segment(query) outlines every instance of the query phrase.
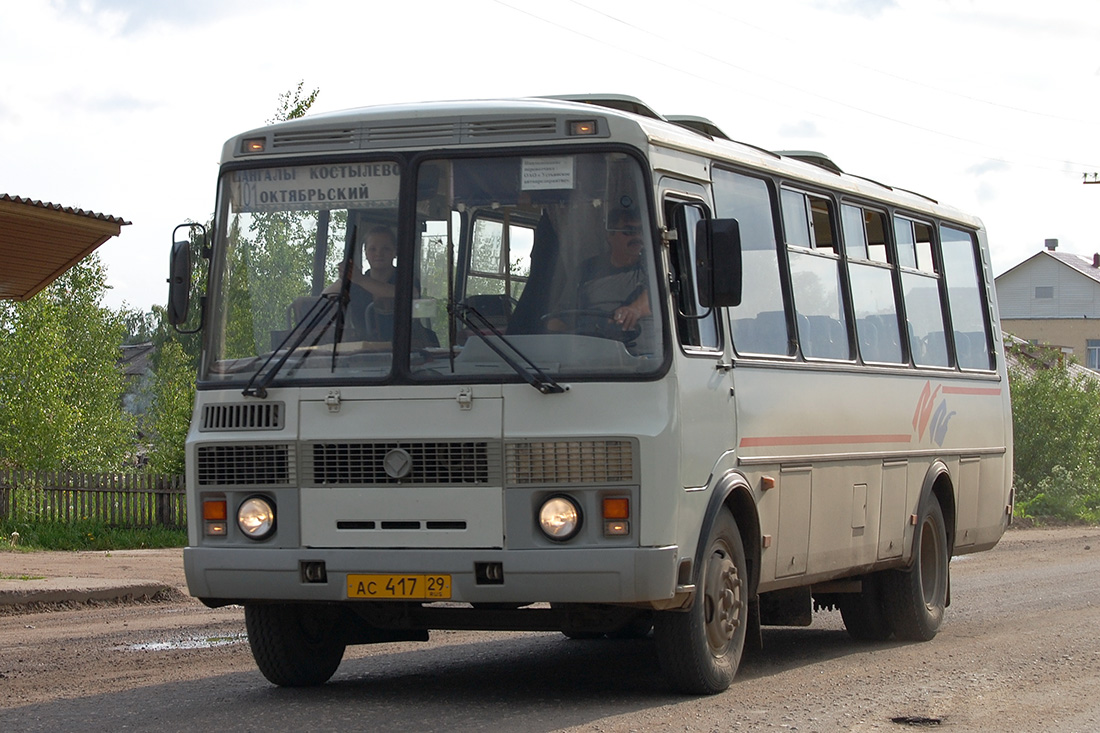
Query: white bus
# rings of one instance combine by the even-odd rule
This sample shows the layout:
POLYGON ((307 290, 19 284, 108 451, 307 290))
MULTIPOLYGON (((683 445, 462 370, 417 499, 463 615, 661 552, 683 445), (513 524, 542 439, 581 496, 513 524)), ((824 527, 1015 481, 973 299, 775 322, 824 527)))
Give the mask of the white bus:
POLYGON ((172 244, 171 322, 201 328, 203 351, 187 452, 189 543, 184 554, 189 591, 208 605, 243 604, 251 648, 262 674, 279 686, 321 685, 336 671, 347 645, 428 638, 429 629, 557 630, 572 638, 651 636, 669 684, 682 692, 713 693, 729 687, 746 646, 760 643, 760 625, 809 625, 815 609, 838 609, 854 639, 931 639, 949 602, 949 558, 997 544, 1012 515, 1010 403, 985 232, 979 220, 916 194, 845 173, 820 153, 772 152, 732 141, 706 119, 662 117, 631 97, 592 96, 380 106, 287 121, 238 135, 224 145, 213 228, 172 244), (194 242, 207 261, 200 315, 188 318, 194 242))

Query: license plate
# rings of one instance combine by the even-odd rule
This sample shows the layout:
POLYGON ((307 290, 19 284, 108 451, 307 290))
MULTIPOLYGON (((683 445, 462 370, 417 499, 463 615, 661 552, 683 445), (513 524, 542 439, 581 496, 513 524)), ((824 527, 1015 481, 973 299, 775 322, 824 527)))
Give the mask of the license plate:
POLYGON ((445 600, 451 598, 451 576, 436 574, 413 575, 393 574, 348 574, 347 579, 347 598, 352 599, 367 599, 384 600, 389 599, 412 600, 445 600))

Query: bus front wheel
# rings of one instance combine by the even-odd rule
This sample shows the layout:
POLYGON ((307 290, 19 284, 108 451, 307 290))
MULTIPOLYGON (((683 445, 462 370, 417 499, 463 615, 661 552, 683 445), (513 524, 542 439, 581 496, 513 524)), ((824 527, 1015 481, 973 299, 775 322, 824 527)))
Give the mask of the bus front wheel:
POLYGON ((748 624, 748 581, 746 559, 740 534, 732 515, 723 509, 716 519, 707 542, 707 549, 694 603, 689 611, 665 611, 656 613, 654 619, 654 635, 660 664, 675 689, 692 694, 714 694, 727 689, 735 676, 743 652, 748 624))
POLYGON ((949 552, 947 534, 942 509, 934 496, 928 495, 921 501, 911 567, 903 571, 887 571, 881 574, 883 603, 886 619, 898 640, 927 641, 935 636, 943 620, 946 604, 949 576, 949 552))
POLYGON ((288 687, 303 687, 323 684, 334 674, 342 659, 346 647, 339 609, 333 606, 282 604, 245 604, 245 617, 248 639, 255 661, 262 674, 273 684, 288 687))

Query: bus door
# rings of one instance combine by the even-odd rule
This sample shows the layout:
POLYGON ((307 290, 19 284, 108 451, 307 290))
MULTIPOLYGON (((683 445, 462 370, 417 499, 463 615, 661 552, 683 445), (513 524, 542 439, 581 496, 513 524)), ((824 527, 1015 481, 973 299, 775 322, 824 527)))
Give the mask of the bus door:
POLYGON ((679 348, 676 357, 676 372, 679 394, 682 485, 687 488, 705 486, 717 460, 731 447, 734 433, 734 411, 730 389, 732 382, 729 372, 730 356, 726 354, 717 312, 699 305, 694 263, 696 225, 711 214, 703 201, 701 187, 677 181, 665 181, 663 185, 664 211, 667 230, 672 303, 671 312, 679 348))

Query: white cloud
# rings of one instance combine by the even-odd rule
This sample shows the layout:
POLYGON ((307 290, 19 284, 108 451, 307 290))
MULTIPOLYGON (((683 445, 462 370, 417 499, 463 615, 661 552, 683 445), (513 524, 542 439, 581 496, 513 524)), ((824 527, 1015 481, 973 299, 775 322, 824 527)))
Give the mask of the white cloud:
POLYGON ((981 176, 1003 172, 1007 170, 1010 166, 1003 161, 991 160, 985 160, 970 166, 966 169, 967 173, 977 176, 981 176))
POLYGON ((819 0, 817 5, 824 10, 841 14, 848 13, 870 18, 875 18, 887 11, 898 7, 896 0, 819 0))
POLYGON ((780 135, 786 138, 819 138, 823 135, 817 125, 813 121, 804 119, 786 123, 779 126, 779 131, 780 135))

